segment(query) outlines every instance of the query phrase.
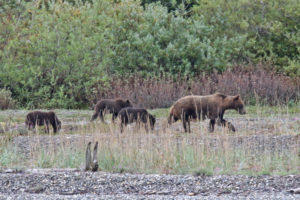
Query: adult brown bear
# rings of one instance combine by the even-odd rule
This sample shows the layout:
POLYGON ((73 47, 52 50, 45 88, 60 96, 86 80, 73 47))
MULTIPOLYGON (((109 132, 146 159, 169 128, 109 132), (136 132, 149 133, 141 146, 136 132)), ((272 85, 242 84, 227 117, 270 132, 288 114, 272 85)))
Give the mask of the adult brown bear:
POLYGON ((146 109, 140 108, 134 108, 128 107, 126 108, 121 109, 118 115, 120 117, 121 121, 121 132, 123 132, 125 126, 130 123, 136 122, 139 127, 141 122, 142 123, 146 126, 145 127, 146 131, 148 131, 148 121, 152 130, 154 129, 155 122, 156 120, 154 116, 148 113, 146 109))
POLYGON ((241 114, 246 114, 245 107, 243 102, 239 95, 235 96, 229 96, 219 93, 214 93, 216 94, 205 96, 197 96, 193 95, 184 97, 176 101, 170 109, 168 120, 169 125, 174 121, 181 119, 183 123, 184 129, 186 133, 187 131, 186 123, 188 123, 188 131, 191 132, 190 127, 190 119, 196 119, 203 120, 207 118, 210 119, 209 128, 210 132, 214 132, 214 125, 218 119, 218 125, 227 126, 233 131, 235 131, 234 126, 229 122, 223 119, 224 114, 226 110, 231 109, 237 110, 241 114))
POLYGON ((26 128, 27 126, 28 130, 34 129, 36 125, 40 126, 45 125, 45 130, 48 134, 49 132, 49 124, 51 124, 53 128, 53 132, 55 133, 59 130, 61 129, 61 122, 53 111, 47 112, 38 111, 35 111, 28 113, 25 120, 26 128))
POLYGON ((91 119, 91 121, 95 120, 97 117, 98 115, 103 123, 104 121, 104 115, 106 112, 107 111, 110 113, 112 113, 112 122, 114 122, 114 120, 117 116, 119 112, 122 108, 128 107, 132 107, 132 105, 130 101, 129 100, 115 99, 104 99, 102 100, 97 102, 96 107, 95 105, 94 111, 95 111, 91 119))

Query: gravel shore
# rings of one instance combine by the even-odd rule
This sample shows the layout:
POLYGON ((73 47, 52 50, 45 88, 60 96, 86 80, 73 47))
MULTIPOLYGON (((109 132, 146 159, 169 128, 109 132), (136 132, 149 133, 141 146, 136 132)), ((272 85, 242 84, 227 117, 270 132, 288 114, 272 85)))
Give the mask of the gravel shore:
POLYGON ((116 174, 100 172, 84 172, 73 169, 28 169, 23 171, 18 171, 8 170, 0 172, 0 198, 3 199, 299 199, 300 195, 288 191, 300 186, 300 175, 278 176, 256 176, 258 177, 240 175, 234 176, 225 176, 227 175, 214 176, 167 175, 124 174, 116 174))

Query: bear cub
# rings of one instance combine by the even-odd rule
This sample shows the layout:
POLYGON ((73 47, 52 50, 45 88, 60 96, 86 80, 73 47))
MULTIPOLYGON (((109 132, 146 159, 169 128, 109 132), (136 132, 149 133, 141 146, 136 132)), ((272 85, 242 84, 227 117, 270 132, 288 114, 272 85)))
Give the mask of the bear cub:
POLYGON ((152 130, 154 130, 154 127, 156 120, 154 116, 147 112, 147 110, 142 108, 135 108, 129 107, 121 109, 121 110, 118 115, 121 121, 121 134, 124 130, 124 128, 127 124, 135 122, 136 122, 139 128, 141 122, 142 123, 143 123, 145 127, 146 131, 148 131, 148 121, 152 130))
POLYGON ((61 122, 58 118, 54 111, 46 112, 38 111, 34 111, 29 113, 28 113, 25 120, 25 124, 28 129, 29 130, 34 129, 36 125, 40 126, 45 125, 45 130, 48 134, 49 132, 49 124, 52 125, 53 129, 54 134, 55 133, 61 129, 61 122))

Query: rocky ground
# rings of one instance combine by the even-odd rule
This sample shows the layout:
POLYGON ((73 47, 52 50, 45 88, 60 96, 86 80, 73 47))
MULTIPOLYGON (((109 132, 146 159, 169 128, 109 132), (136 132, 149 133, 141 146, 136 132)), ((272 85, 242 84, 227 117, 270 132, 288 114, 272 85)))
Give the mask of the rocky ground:
POLYGON ((30 169, 32 170, 18 171, 8 170, 0 172, 0 199, 7 199, 286 199, 299 199, 300 195, 294 190, 300 186, 300 175, 280 176, 260 176, 256 177, 246 176, 197 176, 175 175, 155 175, 133 174, 117 174, 98 172, 83 172, 72 169, 30 169))

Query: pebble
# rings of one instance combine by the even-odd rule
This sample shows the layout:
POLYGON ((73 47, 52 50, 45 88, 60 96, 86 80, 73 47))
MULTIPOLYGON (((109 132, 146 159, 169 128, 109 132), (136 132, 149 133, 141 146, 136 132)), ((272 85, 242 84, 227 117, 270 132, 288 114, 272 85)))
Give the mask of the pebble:
POLYGON ((98 199, 233 199, 299 199, 300 195, 296 192, 300 184, 300 175, 286 176, 256 176, 234 175, 230 176, 226 175, 210 176, 204 178, 187 175, 167 175, 163 174, 159 175, 133 174, 124 174, 100 172, 81 172, 75 169, 26 169, 23 173, 3 172, 0 173, 0 199, 98 199))

